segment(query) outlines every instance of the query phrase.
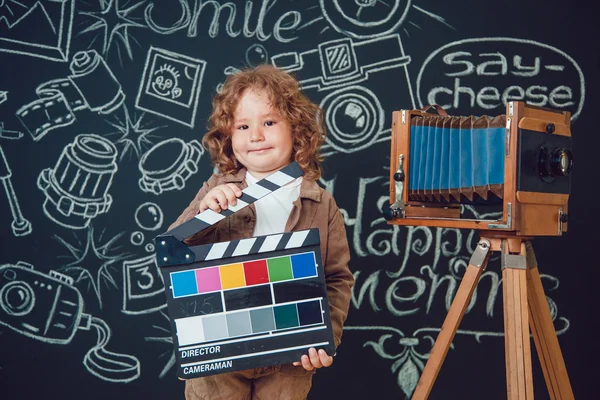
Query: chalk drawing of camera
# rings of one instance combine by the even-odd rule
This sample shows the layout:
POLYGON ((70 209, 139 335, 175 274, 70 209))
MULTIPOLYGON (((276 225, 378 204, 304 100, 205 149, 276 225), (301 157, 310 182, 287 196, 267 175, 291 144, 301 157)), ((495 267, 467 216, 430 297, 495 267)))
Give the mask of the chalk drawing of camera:
POLYGON ((391 122, 386 120, 385 109, 389 108, 382 105, 378 96, 365 85, 371 75, 386 70, 395 70, 394 90, 398 93, 398 98, 403 97, 414 105, 414 97, 408 74, 407 67, 411 60, 410 56, 405 55, 399 34, 393 34, 366 40, 354 40, 350 38, 343 38, 320 43, 318 47, 304 52, 291 52, 278 54, 270 58, 275 67, 297 74, 302 89, 315 89, 319 92, 328 92, 319 105, 325 110, 325 120, 327 127, 326 143, 321 150, 324 157, 337 153, 351 153, 363 150, 379 142, 389 140, 391 122))
POLYGON ((78 330, 97 333, 97 343, 88 350, 83 359, 83 366, 93 375, 105 381, 127 383, 140 377, 140 362, 135 356, 113 352, 105 348, 112 336, 110 327, 102 320, 84 312, 84 301, 79 291, 75 288, 73 278, 55 271, 45 274, 34 270, 30 264, 21 263, 0 265, 0 324, 5 326, 25 336, 50 344, 69 344, 78 330))
POLYGON ((82 320, 84 303, 78 290, 74 287, 72 278, 52 270, 47 274, 36 271, 29 264, 14 264, 8 264, 0 266, 0 324, 29 337, 48 343, 65 344, 70 342, 80 325, 89 327, 89 317, 82 320))

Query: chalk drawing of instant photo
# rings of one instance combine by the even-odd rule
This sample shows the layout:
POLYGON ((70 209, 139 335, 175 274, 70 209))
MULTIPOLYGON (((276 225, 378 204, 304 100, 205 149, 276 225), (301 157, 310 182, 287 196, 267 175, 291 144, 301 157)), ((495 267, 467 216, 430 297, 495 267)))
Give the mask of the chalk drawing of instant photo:
POLYGON ((138 95, 136 99, 136 107, 140 109, 180 123, 193 128, 202 81, 206 63, 205 61, 162 49, 151 47, 148 53, 138 95))

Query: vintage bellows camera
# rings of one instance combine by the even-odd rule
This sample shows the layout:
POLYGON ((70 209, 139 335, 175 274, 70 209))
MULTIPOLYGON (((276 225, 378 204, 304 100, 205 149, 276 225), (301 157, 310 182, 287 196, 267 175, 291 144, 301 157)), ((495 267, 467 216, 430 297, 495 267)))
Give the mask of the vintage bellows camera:
POLYGON ((514 100, 506 104, 506 114, 494 116, 451 116, 439 106, 431 105, 419 110, 401 110, 393 112, 390 169, 390 208, 384 210, 384 216, 390 223, 402 225, 416 225, 502 231, 520 236, 560 236, 567 228, 567 205, 569 196, 573 157, 570 124, 571 113, 533 106, 514 100), (461 205, 497 204, 502 206, 501 218, 491 219, 461 218, 461 205))

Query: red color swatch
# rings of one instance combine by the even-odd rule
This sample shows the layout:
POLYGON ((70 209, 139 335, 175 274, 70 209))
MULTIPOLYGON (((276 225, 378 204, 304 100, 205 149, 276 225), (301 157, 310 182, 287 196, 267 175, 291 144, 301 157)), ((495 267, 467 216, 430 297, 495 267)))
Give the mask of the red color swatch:
POLYGON ((262 260, 247 262, 243 263, 244 272, 247 286, 259 284, 268 283, 269 282, 267 266, 266 260, 262 260))

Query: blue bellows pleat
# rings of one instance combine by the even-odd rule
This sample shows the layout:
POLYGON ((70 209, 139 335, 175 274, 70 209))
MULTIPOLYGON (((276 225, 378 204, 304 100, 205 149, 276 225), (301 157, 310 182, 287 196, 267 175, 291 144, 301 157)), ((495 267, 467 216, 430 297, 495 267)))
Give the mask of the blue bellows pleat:
POLYGON ((472 130, 470 124, 464 122, 461 126, 459 134, 459 149, 460 153, 459 158, 459 186, 462 190, 462 193, 467 193, 467 197, 472 200, 469 189, 472 188, 473 176, 473 159, 472 136, 472 130))
POLYGON ((486 116, 480 117, 416 116, 411 120, 408 183, 409 200, 424 201, 461 201, 465 199, 471 201, 478 197, 486 201, 491 193, 502 198, 504 179, 504 151, 506 130, 504 126, 504 116, 492 118, 486 116))
POLYGON ((450 146, 449 163, 448 176, 449 174, 448 187, 444 189, 458 189, 460 186, 460 150, 460 129, 456 128, 450 128, 450 146))
POLYGON ((442 199, 449 200, 449 196, 447 192, 450 182, 450 141, 451 140, 450 133, 450 118, 444 118, 442 121, 442 125, 439 129, 440 139, 440 143, 439 147, 440 151, 439 166, 439 178, 438 187, 440 192, 440 196, 442 199))

